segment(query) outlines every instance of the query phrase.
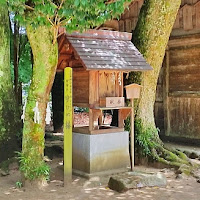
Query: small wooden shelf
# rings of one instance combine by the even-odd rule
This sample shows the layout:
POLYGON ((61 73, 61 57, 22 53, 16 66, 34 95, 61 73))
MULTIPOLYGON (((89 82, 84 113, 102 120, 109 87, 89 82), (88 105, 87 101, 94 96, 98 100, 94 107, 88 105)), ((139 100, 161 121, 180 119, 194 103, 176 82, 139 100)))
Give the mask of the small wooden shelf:
POLYGON ((126 106, 124 107, 98 107, 92 108, 95 110, 107 110, 120 109, 131 109, 131 107, 126 106))
POLYGON ((89 106, 89 104, 87 103, 73 103, 73 106, 85 108, 88 108, 89 106))
POLYGON ((79 127, 75 127, 73 128, 73 132, 81 133, 86 134, 103 134, 107 133, 120 132, 124 131, 124 120, 130 115, 132 108, 133 107, 116 107, 112 108, 108 107, 96 107, 92 109, 89 109, 89 126, 79 127), (106 110, 111 110, 113 109, 118 109, 118 127, 112 126, 110 126, 103 124, 103 119, 102 121, 103 115, 103 111, 106 110), (95 122, 98 122, 96 125, 95 122))

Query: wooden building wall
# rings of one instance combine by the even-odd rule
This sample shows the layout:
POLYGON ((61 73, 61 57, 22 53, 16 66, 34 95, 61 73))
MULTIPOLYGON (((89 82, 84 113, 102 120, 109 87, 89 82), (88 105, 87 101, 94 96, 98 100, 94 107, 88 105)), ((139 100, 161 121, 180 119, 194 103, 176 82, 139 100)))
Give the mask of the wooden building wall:
MULTIPOLYGON (((172 136, 191 138, 196 138, 200 139, 200 94, 200 0, 182 0, 181 6, 178 13, 169 41, 168 46, 158 82, 155 107, 155 113, 156 125, 161 130, 160 134, 172 136)), ((103 28, 114 30, 130 32, 135 28, 140 10, 144 0, 135 0, 129 7, 129 9, 124 12, 119 21, 115 20, 106 23, 103 28)))
POLYGON ((157 96, 163 96, 163 102, 160 102, 158 98, 156 99, 155 110, 155 115, 157 124, 161 130, 161 134, 164 134, 168 136, 182 137, 187 138, 200 139, 200 120, 199 116, 200 102, 200 34, 200 28, 199 24, 200 20, 200 0, 183 0, 180 8, 169 40, 168 47, 160 76, 160 79, 164 79, 161 85, 158 82, 157 92, 157 96), (163 118, 160 118, 161 114, 159 113, 163 113, 163 118))
POLYGON ((74 105, 82 107, 85 107, 84 104, 87 105, 89 104, 89 72, 85 70, 76 70, 76 73, 73 73, 73 101, 74 105))
POLYGON ((174 38, 170 40, 169 45, 169 53, 168 51, 169 61, 168 65, 163 66, 166 71, 165 77, 166 81, 169 86, 167 91, 164 92, 168 93, 166 98, 167 104, 162 104, 166 106, 166 130, 165 134, 171 136, 175 136, 193 138, 200 138, 200 87, 200 35, 189 35, 191 36, 184 37, 174 38))

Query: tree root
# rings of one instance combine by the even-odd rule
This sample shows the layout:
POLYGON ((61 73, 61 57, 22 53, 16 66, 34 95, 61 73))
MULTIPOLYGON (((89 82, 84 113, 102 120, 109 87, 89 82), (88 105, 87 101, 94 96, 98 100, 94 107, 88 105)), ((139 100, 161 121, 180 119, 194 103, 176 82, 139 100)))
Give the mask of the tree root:
POLYGON ((168 147, 164 146, 164 144, 161 140, 158 134, 158 132, 154 125, 146 125, 144 122, 143 124, 141 119, 136 119, 135 122, 136 148, 139 156, 140 155, 144 155, 152 160, 156 161, 156 162, 164 164, 166 166, 174 167, 177 171, 177 173, 184 173, 188 175, 193 175, 194 177, 194 173, 199 169, 200 169, 200 165, 198 164, 197 164, 187 157, 187 155, 180 151, 175 149, 171 149, 168 147))
POLYGON ((159 144, 155 146, 157 147, 152 148, 151 151, 152 156, 154 160, 163 164, 166 165, 173 167, 177 170, 177 173, 183 173, 187 175, 190 175, 195 176, 195 171, 197 171, 200 167, 200 165, 197 164, 192 162, 184 153, 178 150, 175 150, 169 149, 160 144, 159 144))

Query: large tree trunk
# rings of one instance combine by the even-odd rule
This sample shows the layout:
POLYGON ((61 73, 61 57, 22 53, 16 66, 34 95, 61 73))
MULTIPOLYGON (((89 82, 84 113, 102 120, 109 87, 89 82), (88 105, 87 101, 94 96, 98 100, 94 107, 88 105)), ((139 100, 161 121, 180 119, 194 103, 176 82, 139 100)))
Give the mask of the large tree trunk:
POLYGON ((133 34, 133 42, 135 45, 144 56, 148 63, 153 67, 153 71, 149 72, 145 72, 141 75, 142 85, 143 86, 141 96, 138 107, 137 118, 141 120, 141 124, 144 132, 145 131, 150 128, 155 130, 154 113, 154 108, 156 89, 158 77, 165 53, 165 51, 169 38, 170 34, 178 12, 182 0, 175 0, 177 1, 169 0, 146 0, 142 8, 136 28, 133 34))
POLYGON ((63 128, 64 112, 64 72, 60 72, 56 74, 54 82, 52 89, 52 100, 53 118, 53 123, 54 131, 57 132, 63 132, 63 128))
POLYGON ((136 79, 141 81, 142 89, 141 93, 141 97, 138 102, 135 125, 136 131, 136 140, 137 144, 141 147, 139 151, 143 151, 143 154, 151 156, 155 159, 164 163, 169 164, 175 166, 180 166, 182 163, 189 164, 186 156, 176 151, 175 154, 168 150, 164 148, 163 143, 159 140, 158 132, 155 125, 154 114, 154 108, 156 89, 158 77, 165 53, 165 51, 169 38, 170 34, 178 12, 182 0, 145 0, 142 9, 141 9, 138 22, 133 34, 133 38, 132 40, 135 45, 143 55, 149 64, 153 67, 153 71, 135 74, 131 74, 130 79, 136 79))
POLYGON ((19 64, 19 26, 17 22, 15 20, 14 24, 14 28, 13 41, 13 46, 14 52, 13 50, 14 56, 14 63, 13 61, 14 65, 14 88, 17 101, 18 101, 18 95, 19 79, 19 75, 18 71, 20 70, 18 70, 19 64))
POLYGON ((40 183, 46 179, 48 175, 48 166, 43 162, 44 151, 45 119, 46 112, 46 108, 55 75, 57 65, 58 55, 58 51, 57 44, 53 44, 53 28, 46 26, 40 26, 35 29, 28 25, 27 30, 28 37, 32 49, 34 61, 32 82, 29 90, 26 108, 25 115, 25 119, 23 133, 23 138, 21 160, 21 170, 24 175, 25 180, 36 180, 40 183), (34 123, 34 114, 37 113, 33 111, 38 102, 39 116, 40 120, 34 123))
POLYGON ((8 8, 6 2, 0 2, 0 162, 14 155, 14 153, 17 149, 17 134, 19 134, 19 114, 16 103, 11 79, 10 62, 10 28, 9 21, 8 8))

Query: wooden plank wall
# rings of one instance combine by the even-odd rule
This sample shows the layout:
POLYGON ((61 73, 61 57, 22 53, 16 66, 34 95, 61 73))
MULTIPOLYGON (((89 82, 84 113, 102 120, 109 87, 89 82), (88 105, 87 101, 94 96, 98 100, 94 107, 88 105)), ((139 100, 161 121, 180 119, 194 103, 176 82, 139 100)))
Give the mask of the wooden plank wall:
POLYGON ((193 38, 187 39, 189 38, 182 39, 183 43, 180 47, 178 42, 176 47, 176 39, 173 41, 172 46, 169 51, 169 98, 168 110, 169 120, 170 128, 169 126, 168 135, 171 136, 175 136, 200 139, 200 117, 199 119, 200 111, 199 113, 200 105, 200 44, 200 35, 199 38, 199 42, 195 44, 191 45, 193 38))
POLYGON ((140 10, 144 1, 145 0, 136 0, 130 4, 129 9, 126 9, 124 13, 125 14, 122 14, 119 21, 118 20, 114 20, 108 21, 99 29, 105 29, 118 31, 125 32, 131 32, 135 29, 137 22, 140 10))
POLYGON ((181 7, 177 15, 176 21, 174 25, 172 34, 177 35, 181 34, 182 35, 190 33, 189 32, 194 33, 199 30, 200 26, 200 1, 198 0, 182 0, 182 2, 181 7))
POLYGON ((124 14, 122 14, 122 15, 119 22, 119 30, 123 32, 132 32, 135 28, 137 23, 140 10, 144 1, 145 0, 137 0, 130 4, 129 9, 125 10, 124 14))
POLYGON ((199 110, 200 106, 200 98, 198 97, 169 97, 169 103, 170 123, 170 127, 169 136, 173 136, 184 137, 195 139, 200 139, 200 114, 199 110))
MULTIPOLYGON (((181 6, 176 19, 173 29, 172 34, 175 35, 180 35, 188 34, 194 32, 194 33, 200 29, 200 1, 198 0, 182 0, 181 6)), ((135 29, 137 22, 140 10, 144 1, 145 0, 136 0, 130 4, 129 9, 125 10, 124 14, 122 14, 120 20, 112 20, 105 23, 102 28, 104 29, 108 29, 125 32, 131 32, 135 29)))
POLYGON ((173 94, 175 95, 179 95, 176 93, 180 92, 180 95, 184 93, 184 94, 188 93, 195 93, 200 91, 200 47, 198 46, 192 46, 190 47, 185 48, 183 47, 175 48, 170 49, 170 58, 169 79, 170 86, 169 90, 171 96, 173 94))
POLYGON ((164 135, 164 117, 163 100, 163 79, 164 67, 162 67, 160 73, 159 79, 158 80, 156 96, 156 100, 154 108, 154 112, 156 125, 159 130, 160 130, 160 134, 164 135))
POLYGON ((123 90, 122 86, 123 80, 123 72, 118 72, 110 71, 112 72, 106 71, 99 71, 99 96, 100 98, 107 97, 122 97, 123 95, 123 90), (120 79, 121 84, 119 84, 119 77, 120 79))
POLYGON ((79 106, 80 104, 80 107, 84 107, 84 103, 85 104, 89 104, 89 72, 85 70, 78 70, 74 69, 72 70, 76 72, 74 73, 73 74, 73 101, 74 105, 79 106), (83 105, 81 105, 82 103, 83 105))

